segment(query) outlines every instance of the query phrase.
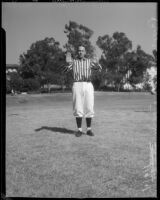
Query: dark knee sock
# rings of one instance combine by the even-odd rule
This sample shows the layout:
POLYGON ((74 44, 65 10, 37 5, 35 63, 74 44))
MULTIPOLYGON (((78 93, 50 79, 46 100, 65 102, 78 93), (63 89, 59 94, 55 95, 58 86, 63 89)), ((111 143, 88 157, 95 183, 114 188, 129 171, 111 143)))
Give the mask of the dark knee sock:
POLYGON ((91 127, 91 122, 92 118, 86 118, 87 129, 89 127, 91 127))
POLYGON ((82 118, 80 117, 76 117, 76 121, 78 129, 79 128, 81 128, 82 124, 82 118))

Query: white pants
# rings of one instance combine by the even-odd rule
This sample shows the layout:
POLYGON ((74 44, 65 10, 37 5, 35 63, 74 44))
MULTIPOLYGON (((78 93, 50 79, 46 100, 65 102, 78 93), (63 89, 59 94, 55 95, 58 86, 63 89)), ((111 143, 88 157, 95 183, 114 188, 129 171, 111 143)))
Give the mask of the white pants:
POLYGON ((73 105, 73 114, 75 117, 79 117, 92 118, 94 115, 94 90, 93 86, 91 82, 74 82, 73 85, 72 89, 73 105))

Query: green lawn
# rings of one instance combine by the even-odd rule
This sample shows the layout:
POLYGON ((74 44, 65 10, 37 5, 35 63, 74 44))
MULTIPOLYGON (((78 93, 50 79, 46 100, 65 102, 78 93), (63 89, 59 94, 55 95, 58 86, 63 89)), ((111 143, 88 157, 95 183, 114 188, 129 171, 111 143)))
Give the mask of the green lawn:
MULTIPOLYGON (((6 100, 6 192, 8 197, 39 197, 94 198, 123 197, 156 197, 156 180, 152 181, 150 177, 145 177, 144 167, 148 165, 150 152, 149 145, 150 142, 156 142, 156 107, 156 96, 142 93, 127 93, 95 92, 95 115, 92 126, 95 136, 91 137, 84 135, 78 138, 73 135, 76 128, 75 120, 72 114, 72 97, 71 93, 34 95, 23 95, 11 96, 7 95, 6 100), (145 187, 147 183, 148 189, 145 187)), ((84 119, 83 126, 84 132, 86 127, 84 119)))

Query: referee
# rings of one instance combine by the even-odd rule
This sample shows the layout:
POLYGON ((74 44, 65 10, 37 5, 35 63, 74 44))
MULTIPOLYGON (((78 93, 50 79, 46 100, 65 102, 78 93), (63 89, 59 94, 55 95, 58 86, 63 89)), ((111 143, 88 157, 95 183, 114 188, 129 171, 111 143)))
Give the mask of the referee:
POLYGON ((91 73, 92 69, 95 70, 101 70, 102 68, 99 63, 90 59, 86 58, 85 57, 86 52, 84 46, 79 46, 78 49, 78 54, 77 58, 72 60, 70 57, 69 61, 66 56, 66 60, 67 64, 66 68, 66 72, 72 71, 73 77, 72 95, 73 101, 73 115, 75 116, 78 130, 77 131, 75 135, 75 136, 79 137, 83 134, 82 129, 82 117, 86 118, 87 131, 86 134, 90 136, 94 136, 94 133, 92 132, 91 125, 92 118, 94 117, 94 90, 93 86, 91 82, 91 73))

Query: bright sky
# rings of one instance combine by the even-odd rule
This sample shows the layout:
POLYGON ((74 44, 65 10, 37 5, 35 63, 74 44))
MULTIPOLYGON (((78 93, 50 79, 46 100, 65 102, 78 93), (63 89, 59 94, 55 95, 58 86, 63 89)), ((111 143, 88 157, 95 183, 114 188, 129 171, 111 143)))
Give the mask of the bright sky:
MULTIPOLYGON (((107 34, 111 36, 116 31, 125 33, 128 38, 132 41, 133 49, 135 49, 137 45, 141 45, 142 49, 147 53, 152 54, 152 50, 156 47, 156 41, 157 37, 156 33, 157 11, 157 3, 119 3, 92 3, 83 2, 85 3, 2 3, 2 26, 6 32, 6 64, 19 64, 19 55, 26 51, 30 48, 31 44, 39 40, 42 40, 46 37, 53 37, 57 41, 59 41, 61 48, 67 42, 67 38, 64 32, 65 24, 69 24, 69 21, 74 21, 87 27, 94 31, 91 41, 94 46, 98 37, 107 34)), ((99 57, 101 54, 101 50, 96 46, 96 52, 99 57)))

